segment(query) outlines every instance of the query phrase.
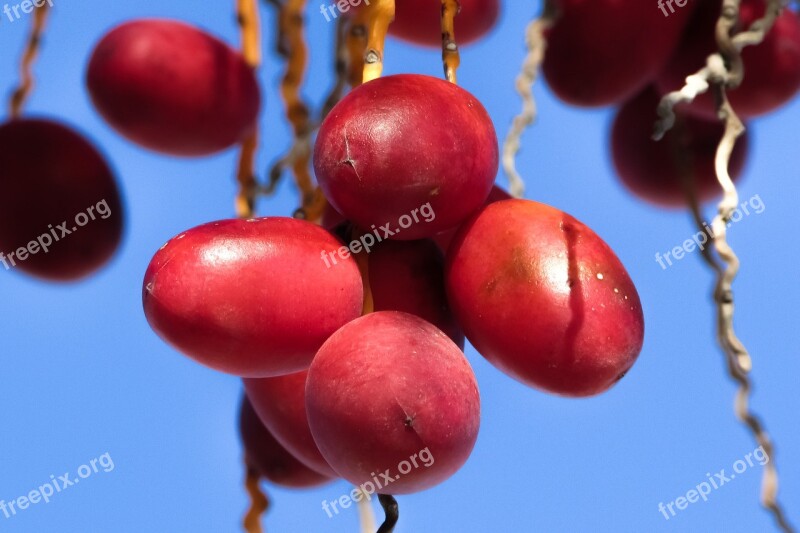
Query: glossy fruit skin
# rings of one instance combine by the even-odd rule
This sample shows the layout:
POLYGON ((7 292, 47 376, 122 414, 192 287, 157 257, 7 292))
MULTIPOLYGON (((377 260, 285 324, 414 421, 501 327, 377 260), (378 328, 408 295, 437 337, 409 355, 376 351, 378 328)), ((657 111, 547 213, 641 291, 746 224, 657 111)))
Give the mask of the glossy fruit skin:
MULTIPOLYGON (((742 53, 745 74, 742 83, 738 88, 728 91, 728 96, 732 106, 740 118, 752 118, 771 112, 789 102, 800 90, 800 19, 796 13, 785 7, 762 43, 756 46, 747 46, 742 53)), ((693 74, 705 65, 706 57, 717 50, 714 30, 721 6, 720 0, 712 0, 701 4, 684 34, 680 45, 657 79, 658 88, 663 92, 678 90, 683 86, 687 76, 693 74)), ((713 93, 709 92, 699 96, 691 105, 682 104, 681 108, 694 115, 711 120, 717 120, 713 93)), ((762 0, 743 0, 740 11, 740 27, 747 27, 764 14, 766 3, 762 0)))
POLYGON ((655 2, 632 0, 555 0, 555 6, 559 13, 558 19, 546 33, 547 48, 542 68, 547 84, 559 99, 573 106, 596 107, 617 104, 634 95, 652 80, 670 57, 691 14, 695 2, 691 2, 665 17, 655 2))
POLYGON ((598 394, 610 388, 631 368, 642 348, 644 329, 642 308, 634 284, 613 251, 589 228, 569 215, 549 206, 532 201, 512 199, 494 203, 485 208, 459 232, 448 253, 446 276, 448 293, 452 307, 469 340, 484 357, 505 373, 525 384, 558 395, 580 397, 598 394))
POLYGON ((90 59, 87 74, 88 89, 96 109, 115 130, 133 142, 155 151, 175 156, 200 156, 212 154, 231 147, 251 132, 256 123, 260 106, 260 93, 254 73, 239 53, 215 37, 195 27, 177 21, 156 19, 146 19, 127 22, 115 28, 98 43, 90 59))
POLYGON ((74 281, 92 274, 108 262, 120 245, 125 218, 119 190, 112 172, 104 158, 90 142, 70 127, 50 120, 26 118, 13 120, 0 125, 0 251, 4 255, 5 266, 51 281, 74 281), (37 252, 14 264, 8 256, 22 247, 27 247, 31 241, 37 241, 37 252), (90 218, 83 227, 77 227, 76 218, 81 213, 89 217, 88 208, 93 208, 90 218), (46 254, 38 239, 47 247, 46 233, 52 242, 46 254), (65 222, 68 235, 56 227, 65 222))
MULTIPOLYGON (((687 188, 693 186, 699 202, 703 202, 721 196, 722 190, 717 180, 714 163, 717 148, 725 128, 720 122, 697 118, 678 109, 674 127, 659 142, 651 139, 654 124, 658 118, 656 111, 660 99, 659 94, 650 86, 634 99, 624 104, 619 110, 614 120, 611 135, 611 150, 614 167, 623 184, 636 196, 654 205, 671 208, 685 208, 688 204, 687 188)), ((739 178, 744 168, 749 147, 749 134, 745 133, 738 139, 731 157, 729 172, 735 181, 739 178)))
POLYGON ((331 112, 321 126, 314 151, 314 165, 321 187, 335 209, 366 231, 387 225, 393 236, 381 231, 380 235, 399 240, 412 240, 428 237, 457 225, 479 208, 488 196, 498 169, 498 148, 496 134, 490 118, 480 102, 464 90, 446 81, 423 75, 395 75, 376 79, 353 90, 331 112))
POLYGON ((256 469, 258 473, 272 483, 281 486, 291 488, 307 488, 319 486, 332 481, 331 477, 324 476, 308 468, 298 460, 279 443, 261 421, 249 401, 244 397, 240 406, 239 425, 239 431, 242 441, 248 466, 256 469))
MULTIPOLYGON (((442 5, 440 0, 403 0, 397 4, 395 20, 389 27, 389 34, 402 40, 428 47, 442 47, 441 14, 442 5)), ((456 40, 459 46, 471 43, 487 35, 495 26, 500 14, 500 0, 460 0, 461 9, 455 20, 455 32, 456 40)))
POLYGON ((326 477, 337 477, 336 473, 322 456, 312 436, 307 417, 305 399, 305 390, 307 371, 270 378, 244 378, 246 394, 263 424, 274 436, 279 443, 308 468, 326 477))
POLYGON ((449 307, 444 286, 444 258, 438 247, 433 241, 427 239, 415 241, 385 241, 377 245, 369 255, 369 277, 375 311, 399 311, 411 314, 426 320, 443 332, 463 350, 465 341, 464 336, 449 307))
POLYGON ((379 493, 404 494, 419 492, 446 480, 464 464, 475 444, 480 422, 480 399, 474 375, 465 357, 454 343, 435 327, 416 317, 404 313, 385 311, 367 315, 347 325, 331 337, 319 351, 310 367, 306 387, 306 405, 312 434, 324 457, 341 476, 358 487, 387 469, 395 480, 379 489, 379 493), (405 473, 400 463, 424 450, 433 457, 430 466, 419 465, 405 473))
POLYGON ((327 268, 320 255, 338 249, 342 244, 323 229, 311 223, 291 218, 268 217, 249 220, 226 220, 198 226, 172 239, 155 254, 146 273, 143 286, 144 311, 151 326, 163 339, 193 359, 216 370, 244 377, 264 377, 288 374, 306 369, 317 350, 332 333, 361 314, 363 290, 357 266, 352 258, 340 259, 335 268, 327 268))
MULTIPOLYGON (((433 239, 445 254, 458 231, 459 227, 454 228, 438 234, 433 237, 433 239)), ((492 189, 484 205, 488 205, 495 202, 513 198, 510 194, 495 184, 492 189)))

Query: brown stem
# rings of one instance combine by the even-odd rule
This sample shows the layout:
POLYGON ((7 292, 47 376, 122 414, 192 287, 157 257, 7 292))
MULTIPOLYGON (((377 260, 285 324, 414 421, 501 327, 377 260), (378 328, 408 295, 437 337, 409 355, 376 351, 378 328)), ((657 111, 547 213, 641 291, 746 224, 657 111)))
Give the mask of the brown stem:
POLYGON ((34 84, 34 77, 32 72, 32 68, 40 48, 49 10, 49 6, 44 3, 41 7, 37 7, 34 12, 33 21, 32 25, 22 57, 20 64, 20 72, 21 80, 19 85, 12 93, 9 104, 10 114, 12 118, 17 118, 21 115, 23 107, 33 88, 34 84))
POLYGON ((260 476, 255 469, 246 465, 246 469, 245 488, 251 500, 250 506, 243 520, 243 524, 244 530, 248 533, 262 533, 261 517, 269 509, 269 500, 262 491, 259 484, 260 480, 260 476))
MULTIPOLYGON (((257 124, 251 133, 242 141, 236 176, 238 187, 238 191, 235 202, 236 215, 241 218, 253 218, 259 188, 256 177, 255 164, 259 136, 257 124)), ((257 0, 236 0, 237 20, 240 26, 242 39, 242 55, 249 66, 255 70, 259 67, 261 62, 260 40, 260 25, 257 0)))
POLYGON ((383 60, 385 40, 389 27, 395 16, 395 0, 374 0, 366 8, 368 18, 367 33, 367 47, 364 58, 363 82, 366 83, 380 77, 383 69, 383 60))
POLYGON ((441 13, 442 53, 442 58, 445 78, 452 83, 457 84, 457 70, 460 65, 460 55, 455 35, 455 18, 459 13, 461 9, 461 5, 459 0, 441 0, 442 4, 441 13))

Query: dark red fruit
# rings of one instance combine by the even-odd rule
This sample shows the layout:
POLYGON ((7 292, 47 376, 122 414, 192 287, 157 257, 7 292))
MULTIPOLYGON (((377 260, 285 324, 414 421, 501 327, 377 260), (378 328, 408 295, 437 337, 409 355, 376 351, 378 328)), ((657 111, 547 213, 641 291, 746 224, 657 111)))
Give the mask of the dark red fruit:
POLYGON ((276 485, 293 488, 303 488, 319 486, 333 480, 308 468, 299 461, 280 444, 263 424, 245 396, 241 402, 239 421, 239 429, 244 449, 247 466, 257 470, 260 475, 276 485))
POLYGON ((358 486, 370 483, 375 491, 386 494, 407 494, 427 489, 449 478, 466 462, 474 446, 480 424, 480 401, 475 377, 464 355, 452 341, 434 326, 410 314, 385 311, 367 315, 350 323, 335 333, 318 352, 309 370, 306 386, 306 407, 312 434, 325 459, 344 478, 358 486), (391 483, 378 474, 386 472, 392 478, 391 483))
POLYGON ((559 13, 557 21, 547 33, 547 48, 543 65, 543 72, 549 86, 560 99, 569 104, 580 106, 604 106, 619 103, 634 95, 652 80, 664 65, 677 45, 680 35, 687 23, 695 2, 691 2, 683 7, 674 7, 674 12, 666 16, 655 2, 636 0, 556 0, 555 4, 559 13))
MULTIPOLYGON (((653 88, 649 88, 621 107, 614 121, 611 136, 611 145, 614 167, 625 186, 637 196, 653 204, 666 207, 686 207, 692 188, 699 202, 710 200, 722 193, 717 180, 714 164, 717 147, 723 135, 724 127, 720 122, 697 118, 679 110, 674 127, 659 142, 651 139, 654 124, 658 118, 656 111, 660 99, 658 94, 653 88)), ((734 179, 739 178, 744 166, 748 149, 748 134, 738 139, 731 158, 729 172, 734 179)))
POLYGON ((338 476, 323 457, 314 441, 309 426, 305 401, 305 390, 307 371, 272 378, 252 379, 243 379, 246 393, 260 419, 280 444, 288 450, 300 461, 309 468, 320 474, 330 477, 338 476))
POLYGON ((598 394, 610 388, 632 367, 642 347, 644 328, 642 309, 636 289, 616 255, 591 229, 569 215, 547 205, 525 200, 505 200, 488 206, 462 228, 449 250, 446 278, 450 303, 469 340, 482 355, 504 372, 525 384, 559 395, 578 397, 598 394))
POLYGON ((38 119, 15 119, 0 126, 0 263, 5 269, 18 269, 32 275, 54 281, 71 281, 87 276, 106 264, 121 243, 124 216, 120 194, 112 172, 103 157, 91 143, 75 131, 60 123, 38 119))
POLYGON ((489 195, 498 167, 498 148, 495 130, 485 109, 472 95, 453 84, 436 78, 419 75, 396 75, 377 79, 359 87, 346 96, 331 112, 321 126, 315 147, 314 164, 321 187, 333 206, 348 219, 367 231, 378 230, 382 237, 406 240, 424 238, 456 226, 481 206, 489 195))
POLYGON ((428 239, 416 241, 383 241, 369 254, 369 278, 375 311, 399 311, 415 315, 429 322, 444 332, 462 349, 464 348, 464 335, 451 312, 447 301, 444 283, 444 260, 441 252, 434 242, 428 239))
MULTIPOLYGON (((737 114, 743 118, 755 117, 775 110, 790 101, 800 89, 800 19, 794 11, 784 8, 762 44, 746 47, 742 53, 745 74, 743 82, 739 87, 728 92, 729 99, 737 114)), ((663 92, 678 90, 683 86, 687 76, 693 74, 705 65, 707 56, 716 51, 715 28, 721 6, 720 0, 711 0, 701 4, 686 31, 679 47, 668 64, 657 78, 658 88, 663 92)), ((709 92, 699 96, 691 105, 683 105, 688 112, 710 120, 716 119, 716 106, 713 95, 709 92)), ((746 28, 765 13, 765 0, 743 0, 740 11, 740 28, 746 28)))
MULTIPOLYGON (((433 240, 438 244, 442 251, 446 253, 453 239, 457 233, 459 228, 458 227, 438 234, 433 237, 433 240)), ((511 195, 501 188, 495 185, 492 189, 484 205, 488 205, 495 202, 512 198, 511 195)))
POLYGON ((133 142, 150 149, 172 155, 185 156, 207 155, 229 148, 247 135, 255 126, 260 105, 260 93, 254 73, 239 53, 215 37, 199 29, 181 22, 168 20, 135 20, 115 28, 100 41, 93 53, 88 67, 87 80, 89 92, 97 109, 113 128, 133 142))
POLYGON ((144 311, 151 326, 162 338, 197 361, 217 370, 245 377, 267 377, 297 372, 307 368, 316 351, 332 333, 361 314, 363 292, 360 274, 353 258, 340 259, 335 267, 329 268, 321 257, 340 248, 340 242, 322 228, 302 220, 275 217, 249 220, 228 220, 202 225, 173 238, 155 254, 145 276, 143 292, 144 311))

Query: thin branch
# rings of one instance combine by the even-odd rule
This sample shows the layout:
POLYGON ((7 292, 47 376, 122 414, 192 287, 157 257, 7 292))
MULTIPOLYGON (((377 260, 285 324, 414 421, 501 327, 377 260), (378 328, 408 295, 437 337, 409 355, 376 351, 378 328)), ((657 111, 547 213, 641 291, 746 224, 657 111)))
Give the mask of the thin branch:
POLYGON ((367 47, 364 58, 363 82, 366 83, 380 77, 383 70, 384 45, 388 29, 395 16, 395 0, 374 0, 366 8, 368 18, 367 29, 367 47))
POLYGON ((46 25, 49 8, 48 4, 44 4, 40 7, 36 7, 34 13, 32 25, 22 57, 20 64, 20 72, 21 80, 19 85, 12 93, 9 104, 10 114, 12 118, 17 118, 21 115, 24 105, 32 90, 35 83, 32 68, 39 51, 41 45, 43 33, 46 25))
POLYGON ((376 530, 375 518, 372 507, 370 494, 363 491, 356 486, 356 490, 359 491, 362 497, 358 501, 359 522, 362 533, 371 533, 376 530))
POLYGON ((336 28, 333 63, 335 81, 334 86, 326 99, 321 112, 321 120, 325 119, 332 109, 342 98, 346 89, 348 81, 348 72, 350 57, 349 57, 347 44, 348 36, 351 30, 351 17, 345 17, 343 16, 338 18, 336 28))
POLYGON ((441 12, 442 55, 445 78, 452 83, 457 84, 457 71, 460 65, 460 55, 455 35, 455 18, 459 13, 461 9, 460 0, 441 0, 442 5, 441 12))
POLYGON ((260 477, 256 469, 246 465, 246 473, 245 486, 248 494, 251 500, 250 506, 243 520, 243 524, 244 530, 248 533, 263 533, 261 518, 269 507, 269 500, 259 487, 260 477))
POLYGON ((765 16, 755 22, 745 31, 732 35, 738 21, 740 0, 725 0, 716 28, 716 36, 719 52, 710 56, 705 67, 687 79, 683 88, 664 97, 659 106, 660 121, 656 124, 654 136, 658 140, 674 123, 674 106, 681 102, 691 102, 696 96, 712 87, 718 107, 718 116, 726 127, 716 153, 715 168, 717 177, 724 194, 712 223, 714 248, 724 264, 720 266, 714 261, 709 261, 717 276, 714 297, 717 307, 717 334, 719 343, 725 354, 730 377, 739 385, 734 407, 737 417, 743 422, 770 460, 763 468, 761 503, 772 515, 779 528, 786 532, 794 531, 777 500, 778 478, 772 443, 760 420, 749 408, 749 399, 752 386, 749 377, 752 366, 752 360, 746 348, 736 334, 734 327, 734 302, 733 283, 738 273, 740 264, 737 256, 727 241, 727 226, 738 205, 738 193, 728 171, 731 156, 737 140, 745 131, 744 125, 734 111, 728 99, 726 89, 737 87, 743 79, 744 71, 740 51, 746 46, 759 44, 770 30, 782 7, 782 0, 769 0, 765 16))
MULTIPOLYGON (((258 126, 255 125, 252 132, 242 142, 236 175, 239 189, 236 197, 235 204, 237 216, 241 218, 250 218, 254 216, 255 207, 258 191, 258 186, 255 169, 255 161, 258 148, 258 126)), ((260 24, 257 0, 236 0, 237 21, 240 27, 242 43, 242 55, 249 66, 255 71, 260 65, 261 61, 261 48, 260 24)))
POLYGON ((551 0, 546 0, 542 15, 530 23, 526 29, 526 42, 527 54, 516 80, 516 89, 521 97, 523 104, 522 112, 515 118, 504 142, 502 162, 505 172, 509 180, 511 196, 521 198, 524 194, 525 184, 516 167, 516 157, 520 149, 522 136, 526 129, 536 120, 537 108, 533 93, 533 86, 537 78, 539 69, 544 58, 547 44, 544 34, 553 23, 556 16, 556 11, 551 0))

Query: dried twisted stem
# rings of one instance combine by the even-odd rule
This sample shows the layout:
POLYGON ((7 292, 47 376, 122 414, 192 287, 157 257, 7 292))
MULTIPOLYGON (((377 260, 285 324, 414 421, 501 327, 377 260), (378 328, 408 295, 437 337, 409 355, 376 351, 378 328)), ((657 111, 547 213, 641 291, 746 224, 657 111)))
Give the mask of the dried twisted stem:
POLYGON ((272 194, 286 167, 291 168, 302 199, 302 207, 295 212, 295 217, 311 220, 319 220, 326 205, 324 195, 314 183, 310 170, 312 147, 311 141, 315 126, 312 122, 308 105, 303 101, 300 92, 305 76, 308 59, 308 54, 304 33, 306 0, 266 0, 278 8, 277 53, 286 60, 286 69, 281 84, 281 95, 284 102, 286 116, 293 129, 293 143, 288 153, 276 162, 270 170, 270 182, 263 192, 272 194))
POLYGON ((23 107, 33 88, 34 84, 34 79, 32 71, 33 64, 38 54, 49 11, 49 6, 45 4, 40 7, 35 8, 32 26, 20 64, 20 73, 21 79, 20 84, 12 93, 9 104, 10 114, 12 118, 17 118, 21 115, 23 107))
MULTIPOLYGON (((237 167, 237 181, 239 188, 235 201, 235 207, 238 218, 252 218, 254 214, 256 201, 259 187, 256 179, 255 162, 258 145, 258 127, 254 126, 253 131, 242 141, 240 155, 237 167)), ((242 42, 242 55, 249 66, 254 69, 258 68, 261 62, 260 39, 260 25, 257 0, 236 0, 237 20, 241 28, 242 42)))
POLYGON ((262 533, 261 516, 266 512, 269 507, 269 500, 259 487, 260 477, 257 470, 246 464, 246 477, 245 486, 251 500, 251 504, 243 520, 243 524, 244 530, 248 533, 262 533))
POLYGON ((442 4, 441 20, 442 42, 442 58, 445 78, 452 83, 457 84, 457 70, 460 65, 460 55, 458 46, 455 37, 455 18, 459 13, 461 9, 461 5, 459 0, 441 0, 442 4))
POLYGON ((395 16, 395 0, 374 0, 366 7, 367 15, 367 48, 364 57, 363 84, 380 77, 383 69, 383 58, 385 41, 388 29, 395 16))
POLYGON ((522 66, 521 71, 516 80, 516 89, 521 97, 523 104, 522 112, 515 117, 504 142, 502 162, 505 172, 508 177, 511 196, 521 198, 524 194, 525 184, 516 167, 516 157, 520 149, 522 136, 526 129, 536 120, 537 109, 533 94, 533 86, 537 78, 539 69, 545 54, 547 43, 544 34, 553 23, 556 17, 556 11, 552 1, 546 0, 543 9, 542 15, 530 23, 526 29, 526 42, 527 54, 522 66))
POLYGON ((334 86, 326 99, 320 114, 321 121, 325 119, 332 109, 342 98, 346 89, 348 81, 348 68, 349 64, 348 43, 348 36, 351 29, 351 21, 350 17, 339 17, 337 21, 334 48, 334 56, 333 60, 335 81, 334 86))
POLYGON ((737 336, 734 327, 734 299, 732 286, 739 269, 739 259, 727 241, 727 226, 738 205, 738 193, 728 171, 731 156, 737 140, 745 131, 744 125, 733 109, 728 99, 726 89, 736 87, 741 83, 744 73, 740 51, 746 46, 759 44, 770 30, 782 7, 781 0, 769 0, 765 16, 752 24, 747 30, 731 35, 738 21, 740 0, 725 0, 716 29, 719 52, 710 56, 705 67, 686 79, 686 86, 665 96, 659 106, 660 119, 655 128, 654 138, 659 139, 675 122, 673 107, 681 102, 692 102, 696 96, 712 87, 718 107, 718 116, 725 126, 724 133, 717 150, 715 160, 715 170, 724 194, 712 223, 714 248, 724 264, 720 265, 711 259, 705 258, 717 275, 714 297, 717 307, 717 331, 718 341, 726 356, 729 374, 739 386, 735 400, 735 413, 750 431, 770 460, 764 467, 761 498, 763 507, 769 510, 780 529, 787 532, 794 531, 777 500, 778 476, 773 453, 773 445, 759 418, 749 410, 749 397, 752 386, 749 376, 752 366, 752 360, 745 346, 737 336))

